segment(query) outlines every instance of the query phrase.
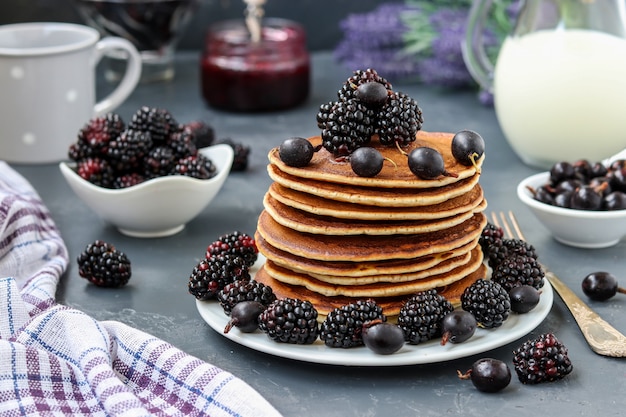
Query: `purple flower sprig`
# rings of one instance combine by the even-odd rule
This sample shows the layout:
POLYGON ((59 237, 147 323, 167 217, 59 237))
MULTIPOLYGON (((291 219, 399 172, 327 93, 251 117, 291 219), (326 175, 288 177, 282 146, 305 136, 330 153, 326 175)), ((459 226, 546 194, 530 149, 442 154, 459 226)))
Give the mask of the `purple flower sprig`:
POLYGON ((388 79, 393 80, 409 78, 416 75, 418 59, 413 53, 405 50, 405 35, 408 29, 402 20, 403 13, 416 10, 415 7, 400 3, 384 3, 369 13, 351 14, 340 22, 340 28, 343 32, 344 36, 334 50, 334 58, 350 70, 365 68, 374 68, 388 79))
MULTIPOLYGON (((339 24, 344 36, 335 49, 334 54, 337 61, 351 70, 362 68, 374 68, 391 81, 415 79, 428 84, 454 89, 477 88, 463 60, 461 46, 465 36, 467 21, 471 0, 408 0, 398 3, 384 3, 368 13, 350 14, 339 24)), ((517 10, 518 0, 494 0, 492 25, 483 35, 487 49, 495 59, 502 38, 510 31, 517 10)), ((489 105, 492 99, 481 93, 481 102, 489 105)))

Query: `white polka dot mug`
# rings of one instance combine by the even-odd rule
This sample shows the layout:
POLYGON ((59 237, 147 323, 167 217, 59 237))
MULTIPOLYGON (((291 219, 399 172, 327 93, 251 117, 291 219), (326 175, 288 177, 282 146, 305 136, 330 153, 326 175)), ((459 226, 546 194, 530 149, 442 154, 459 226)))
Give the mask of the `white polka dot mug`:
POLYGON ((62 23, 43 22, 0 25, 0 159, 8 162, 32 164, 56 162, 67 159, 69 145, 75 141, 79 129, 92 118, 114 110, 133 92, 140 79, 141 71, 141 58, 136 48, 127 40, 115 37, 101 38, 95 29, 81 25, 62 23), (105 54, 122 51, 127 55, 127 68, 123 78, 110 94, 96 102, 96 65, 105 54))

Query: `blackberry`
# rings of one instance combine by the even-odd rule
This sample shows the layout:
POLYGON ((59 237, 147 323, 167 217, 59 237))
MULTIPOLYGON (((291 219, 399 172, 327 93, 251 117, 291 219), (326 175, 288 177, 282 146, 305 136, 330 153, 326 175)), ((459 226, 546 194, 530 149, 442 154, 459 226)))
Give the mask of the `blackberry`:
POLYGON ((120 287, 126 285, 131 277, 131 264, 128 258, 124 253, 117 250, 114 245, 108 243, 100 240, 97 240, 86 246, 83 252, 77 257, 78 269, 79 275, 95 285, 101 287, 120 287))
POLYGON ((145 181, 145 177, 138 173, 127 173, 129 174, 124 174, 120 176, 115 177, 112 184, 112 189, 121 189, 130 187, 141 183, 145 181))
POLYGON ((236 256, 242 257, 246 265, 250 267, 255 263, 258 257, 258 249, 255 241, 253 237, 245 233, 238 231, 236 231, 231 233, 222 235, 208 246, 206 252, 206 258, 208 259, 216 255, 226 253, 236 256))
POLYGON ((217 172, 217 168, 210 159, 201 154, 198 154, 194 156, 189 156, 178 160, 174 167, 173 174, 182 175, 200 179, 208 179, 214 177, 217 172))
POLYGON ((510 314, 510 298, 507 291, 497 282, 483 279, 479 279, 471 285, 465 289, 461 297, 461 303, 462 309, 473 314, 479 326, 485 328, 495 328, 500 327, 510 314))
POLYGON ((88 158, 78 162, 76 168, 77 174, 87 181, 97 186, 105 188, 112 188, 115 175, 113 170, 107 160, 96 157, 94 158, 88 158))
POLYGON ((245 301, 255 301, 267 306, 277 299, 271 287, 259 282, 253 280, 239 279, 225 285, 223 289, 218 293, 217 298, 226 315, 230 315, 232 309, 237 303, 245 301))
POLYGON ((169 138, 171 134, 176 132, 181 129, 177 122, 168 110, 143 106, 136 111, 128 125, 129 128, 144 132, 149 132, 152 138, 155 143, 163 143, 169 138))
POLYGON ((325 122, 317 124, 321 126, 321 134, 323 147, 336 157, 348 156, 356 149, 368 144, 374 131, 374 112, 361 103, 356 100, 350 100, 346 101, 335 102, 330 109, 325 122))
POLYGON ((109 142, 116 139, 125 129, 125 125, 122 119, 118 114, 112 113, 107 113, 105 115, 93 118, 80 129, 78 133, 78 143, 85 143, 92 151, 91 156, 100 156, 105 155, 109 142))
POLYGON ((151 149, 148 152, 144 157, 142 163, 144 174, 147 178, 153 178, 173 174, 176 163, 178 160, 175 156, 174 152, 170 146, 156 146, 151 149))
POLYGON ((316 115, 316 120, 318 128, 323 129, 326 127, 326 123, 328 122, 330 114, 335 102, 331 101, 320 105, 318 112, 316 115))
POLYGON ((231 171, 245 171, 248 166, 248 157, 250 153, 250 147, 243 144, 244 143, 237 142, 229 138, 223 138, 216 143, 221 144, 227 144, 232 147, 234 153, 234 157, 233 162, 231 167, 231 171))
POLYGON ((206 123, 202 121, 193 121, 184 125, 183 129, 189 130, 192 134, 197 148, 202 148, 210 146, 214 143, 215 137, 215 133, 213 127, 206 123))
POLYGON ((71 144, 68 150, 68 156, 70 160, 75 161, 80 161, 84 159, 98 157, 99 153, 93 148, 86 143, 81 141, 76 142, 71 144))
POLYGON ((355 98, 357 89, 360 85, 371 82, 376 82, 381 84, 388 90, 392 90, 392 85, 384 78, 378 74, 376 70, 369 68, 365 70, 358 70, 354 71, 352 76, 347 79, 337 94, 340 101, 347 101, 355 98))
POLYGON ((509 256, 515 254, 528 256, 537 259, 537 255, 535 247, 525 241, 518 239, 495 239, 488 247, 487 251, 488 263, 491 268, 495 270, 499 264, 501 262, 509 256))
POLYGON ((358 300, 358 301, 336 308, 330 312, 320 327, 320 339, 324 342, 326 346, 338 348, 349 348, 363 345, 362 330, 364 323, 376 320, 385 322, 387 319, 383 312, 382 308, 376 304, 375 300, 358 300))
POLYGON ((135 170, 141 166, 144 157, 152 147, 153 143, 150 133, 131 129, 127 129, 115 139, 111 141, 107 150, 107 156, 113 168, 119 172, 126 172, 135 170))
POLYGON ((513 362, 515 370, 520 381, 525 384, 535 384, 545 382, 552 382, 563 378, 567 375, 572 372, 573 368, 567 349, 552 333, 542 334, 535 339, 526 341, 519 347, 513 351, 513 362))
POLYGON ((529 285, 537 289, 542 288, 545 274, 540 264, 532 256, 514 254, 508 257, 501 262, 493 272, 491 279, 499 284, 508 292, 514 287, 524 285, 529 285))
POLYGON ((189 278, 188 287, 189 293, 193 295, 199 300, 215 299, 217 295, 227 284, 240 279, 249 280, 250 276, 248 268, 240 257, 234 256, 227 254, 221 254, 207 259, 201 260, 194 268, 189 278))
POLYGON ((479 238, 479 243, 485 255, 488 253, 488 247, 497 240, 500 240, 504 238, 504 232, 502 228, 490 222, 488 222, 482 231, 481 235, 479 238))
POLYGON ((197 149, 193 135, 190 130, 184 129, 177 132, 172 133, 166 141, 167 146, 169 146, 173 151, 176 159, 180 159, 188 156, 192 156, 197 154, 197 149))
POLYGON ((422 111, 415 100, 404 93, 398 92, 394 92, 389 96, 386 104, 377 114, 374 132, 378 134, 380 142, 385 145, 398 145, 402 147, 406 146, 416 140, 416 134, 421 128, 424 121, 422 115, 422 111))
POLYGON ((409 344, 415 345, 432 339, 441 336, 442 332, 441 322, 446 315, 454 310, 452 304, 443 296, 437 293, 437 290, 433 289, 426 291, 420 292, 408 299, 403 305, 401 309, 397 320, 400 327, 403 330, 405 339, 409 344))
POLYGON ((278 342, 294 344, 312 344, 317 339, 319 332, 319 326, 317 320, 318 312, 310 301, 291 298, 283 298, 276 300, 268 306, 266 310, 259 316, 259 327, 269 338, 278 342))

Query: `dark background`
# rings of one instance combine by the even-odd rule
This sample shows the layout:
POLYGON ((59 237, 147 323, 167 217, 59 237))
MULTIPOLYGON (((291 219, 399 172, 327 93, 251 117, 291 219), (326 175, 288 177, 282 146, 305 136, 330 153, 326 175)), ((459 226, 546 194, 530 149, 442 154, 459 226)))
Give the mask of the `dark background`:
MULTIPOLYGON (((367 12, 384 2, 380 0, 267 0, 265 7, 265 16, 290 19, 300 23, 306 28, 308 45, 310 51, 333 49, 341 37, 339 22, 349 14, 367 12)), ((0 24, 36 21, 50 21, 84 23, 76 11, 72 0, 2 0, 0 4, 0 24)), ((180 50, 196 50, 201 49, 203 37, 207 27, 216 21, 235 18, 243 18, 246 3, 242 0, 201 0, 200 7, 187 28, 179 44, 180 50)))

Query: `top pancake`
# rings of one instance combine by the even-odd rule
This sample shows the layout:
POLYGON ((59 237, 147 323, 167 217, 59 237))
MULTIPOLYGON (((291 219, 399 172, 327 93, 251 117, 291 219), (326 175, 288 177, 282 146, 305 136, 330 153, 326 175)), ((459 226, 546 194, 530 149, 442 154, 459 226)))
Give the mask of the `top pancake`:
POLYGON ((395 207, 411 207, 432 205, 442 203, 450 199, 464 195, 471 191, 479 183, 479 175, 475 175, 451 184, 430 188, 391 188, 385 187, 381 188, 335 183, 298 177, 281 171, 276 165, 269 164, 267 168, 270 178, 283 187, 331 200, 365 205, 395 207))
MULTIPOLYGON (((278 148, 271 149, 268 156, 271 164, 276 166, 281 171, 300 178, 368 187, 389 188, 431 188, 445 186, 473 176, 477 173, 475 166, 463 166, 453 156, 451 152, 451 142, 454 134, 450 133, 418 131, 415 140, 402 150, 408 153, 418 147, 427 146, 435 149, 440 152, 444 160, 444 165, 447 171, 456 175, 456 177, 446 176, 432 180, 424 180, 417 177, 409 170, 407 162, 407 156, 403 154, 394 146, 385 146, 380 144, 375 135, 369 145, 378 149, 386 159, 381 172, 374 177, 360 177, 353 172, 348 161, 339 161, 329 152, 323 148, 314 154, 310 163, 304 167, 291 167, 283 163, 279 156, 278 148)), ((315 146, 321 145, 321 139, 318 135, 308 139, 315 146)), ((484 155, 478 162, 479 167, 484 159, 484 155)))

